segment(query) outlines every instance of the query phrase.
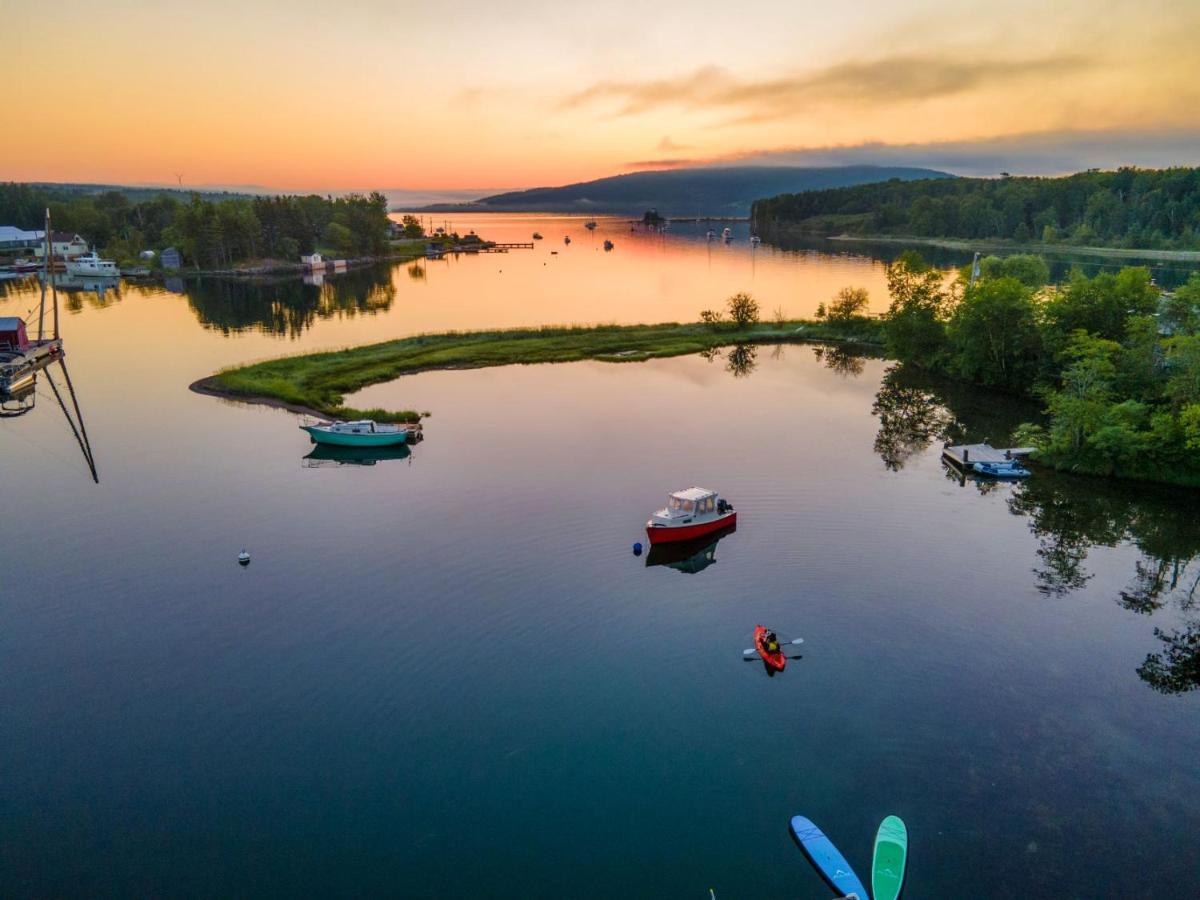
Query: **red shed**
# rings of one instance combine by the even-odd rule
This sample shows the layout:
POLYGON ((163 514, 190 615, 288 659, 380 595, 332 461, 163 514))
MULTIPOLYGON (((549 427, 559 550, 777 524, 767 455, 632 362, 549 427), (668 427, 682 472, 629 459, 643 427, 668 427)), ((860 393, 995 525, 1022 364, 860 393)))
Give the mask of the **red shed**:
POLYGON ((0 317, 0 350, 23 351, 29 349, 29 342, 24 321, 16 317, 0 317))

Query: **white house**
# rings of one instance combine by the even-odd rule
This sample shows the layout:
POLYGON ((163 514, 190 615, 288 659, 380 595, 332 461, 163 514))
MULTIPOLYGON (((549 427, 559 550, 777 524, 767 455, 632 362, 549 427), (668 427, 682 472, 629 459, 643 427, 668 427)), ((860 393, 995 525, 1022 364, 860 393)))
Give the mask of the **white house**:
MULTIPOLYGON (((75 233, 54 231, 51 236, 52 250, 53 256, 57 258, 71 259, 89 253, 88 243, 79 235, 75 233)), ((40 243, 34 249, 35 255, 40 258, 44 253, 44 243, 40 243)))
POLYGON ((320 254, 315 252, 307 255, 301 255, 301 263, 306 266, 313 269, 322 268, 324 267, 324 263, 320 254))

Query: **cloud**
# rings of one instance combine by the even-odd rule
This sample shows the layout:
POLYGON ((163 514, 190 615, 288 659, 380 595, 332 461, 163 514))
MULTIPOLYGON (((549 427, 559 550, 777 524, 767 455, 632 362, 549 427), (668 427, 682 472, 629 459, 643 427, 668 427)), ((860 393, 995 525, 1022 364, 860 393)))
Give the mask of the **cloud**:
POLYGON ((635 161, 630 161, 623 164, 625 168, 638 169, 659 169, 682 168, 697 165, 697 160, 684 158, 659 158, 657 159, 651 159, 635 161))
POLYGON ((965 140, 900 144, 869 142, 845 146, 796 147, 736 152, 692 163, 696 165, 797 165, 824 166, 865 164, 924 166, 964 175, 993 176, 1005 171, 1015 174, 1060 175, 1092 168, 1113 168, 1129 165, 1154 168, 1200 164, 1200 127, 1177 128, 1045 131, 965 140))
POLYGON ((943 97, 986 85, 1002 85, 1033 78, 1056 77, 1090 68, 1094 63, 1079 55, 1063 55, 1021 60, 959 59, 913 56, 900 56, 865 62, 846 62, 814 71, 758 80, 739 79, 721 67, 705 66, 682 76, 644 81, 600 81, 561 100, 560 107, 567 110, 615 100, 620 104, 617 115, 635 115, 670 105, 690 109, 724 109, 739 112, 738 122, 762 121, 798 115, 818 105, 832 103, 862 107, 943 97))
POLYGON ((673 152, 684 151, 692 149, 691 146, 679 144, 672 140, 669 135, 664 135, 657 147, 658 150, 666 152, 673 152))

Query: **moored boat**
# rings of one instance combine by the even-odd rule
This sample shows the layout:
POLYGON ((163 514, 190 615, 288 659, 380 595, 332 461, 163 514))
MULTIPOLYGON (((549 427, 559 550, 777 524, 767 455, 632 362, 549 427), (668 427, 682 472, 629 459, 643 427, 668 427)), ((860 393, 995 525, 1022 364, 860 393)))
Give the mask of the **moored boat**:
POLYGON ((71 275, 84 276, 119 277, 120 273, 114 261, 101 259, 93 248, 92 253, 66 260, 67 273, 71 275))
POLYGON ((997 478, 1023 478, 1031 475, 1031 471, 1020 465, 1017 460, 1001 462, 977 462, 972 465, 973 472, 982 475, 997 478))
POLYGON ((593 230, 597 227, 597 223, 593 220, 591 220, 585 223, 585 228, 589 230, 593 230))
POLYGON ((359 420, 349 422, 339 421, 314 425, 301 425, 300 428, 308 433, 313 441, 317 443, 353 447, 380 447, 407 443, 409 436, 409 427, 391 424, 378 423, 372 420, 359 420))
POLYGON ((692 487, 669 495, 667 507, 656 511, 646 524, 647 535, 651 545, 673 541, 687 541, 703 536, 736 524, 736 512, 730 504, 718 497, 716 492, 697 487, 692 487))

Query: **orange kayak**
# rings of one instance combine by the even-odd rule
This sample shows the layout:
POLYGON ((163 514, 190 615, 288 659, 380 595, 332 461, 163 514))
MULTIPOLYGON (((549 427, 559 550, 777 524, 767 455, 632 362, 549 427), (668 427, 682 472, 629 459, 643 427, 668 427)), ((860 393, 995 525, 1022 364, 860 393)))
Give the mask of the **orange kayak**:
POLYGON ((786 658, 782 651, 782 647, 773 652, 769 651, 766 646, 766 639, 767 629, 757 624, 754 634, 754 640, 755 646, 766 665, 778 671, 782 671, 786 663, 786 658))

